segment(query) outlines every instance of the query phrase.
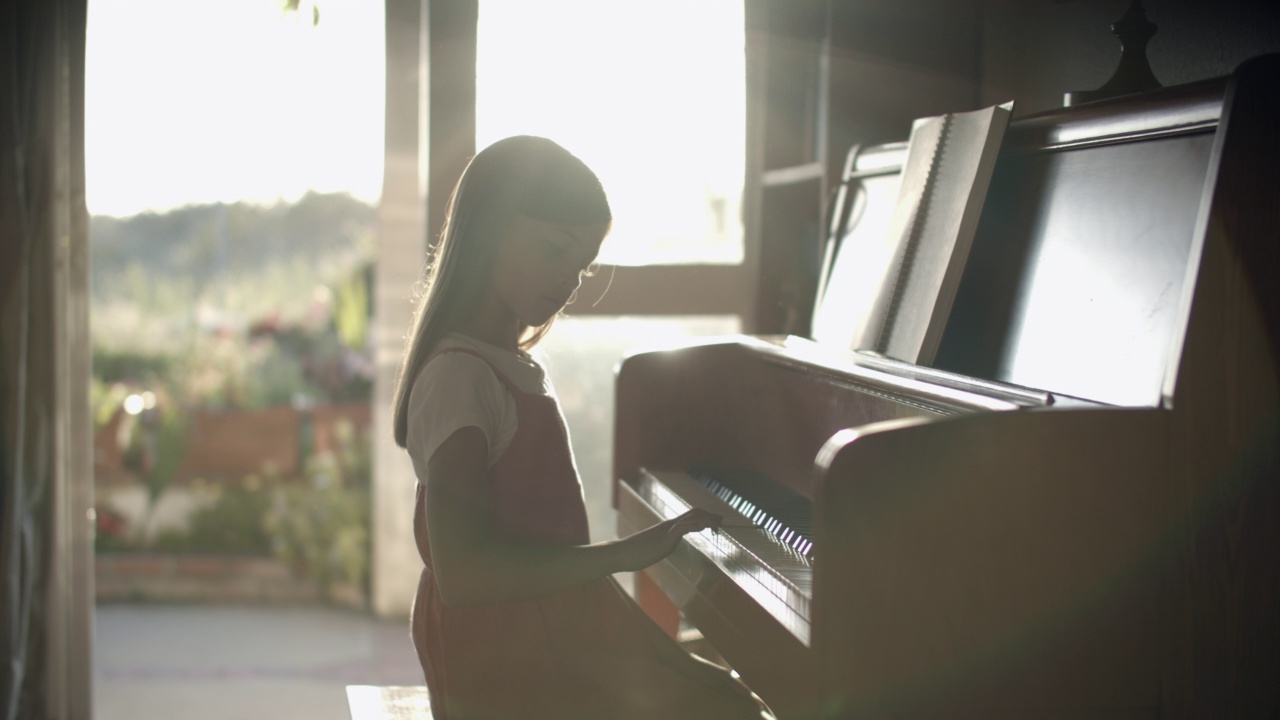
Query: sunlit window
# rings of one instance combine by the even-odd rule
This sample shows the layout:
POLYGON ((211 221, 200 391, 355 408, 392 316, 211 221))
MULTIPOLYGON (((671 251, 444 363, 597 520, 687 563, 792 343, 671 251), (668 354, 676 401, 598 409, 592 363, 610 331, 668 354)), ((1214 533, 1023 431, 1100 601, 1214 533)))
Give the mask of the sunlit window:
POLYGON ((556 140, 583 159, 598 173, 611 199, 616 223, 601 253, 602 262, 631 265, 682 263, 736 263, 742 260, 741 198, 743 177, 745 92, 743 7, 741 0, 652 0, 640 3, 604 2, 597 0, 480 0, 477 61, 477 148, 514 134, 544 135, 556 140))
POLYGON ((376 202, 381 190, 383 148, 383 16, 381 3, 347 0, 301 3, 303 12, 285 13, 277 0, 218 0, 214 2, 175 2, 171 0, 92 0, 88 6, 85 81, 85 138, 87 205, 94 215, 126 216, 145 210, 160 211, 187 204, 246 201, 267 203, 296 200, 308 191, 349 192, 361 201, 376 202))
MULTIPOLYGON (((601 262, 627 265, 742 262, 741 202, 744 171, 745 76, 742 0, 654 0, 642 3, 601 2, 597 0, 480 0, 477 48, 477 148, 517 133, 552 137, 587 162, 601 178, 614 210, 614 228, 601 250, 601 262)), ((736 332, 740 320, 730 317, 564 318, 539 348, 544 353, 570 425, 595 540, 614 536, 611 469, 614 367, 624 352, 641 344, 736 332)))

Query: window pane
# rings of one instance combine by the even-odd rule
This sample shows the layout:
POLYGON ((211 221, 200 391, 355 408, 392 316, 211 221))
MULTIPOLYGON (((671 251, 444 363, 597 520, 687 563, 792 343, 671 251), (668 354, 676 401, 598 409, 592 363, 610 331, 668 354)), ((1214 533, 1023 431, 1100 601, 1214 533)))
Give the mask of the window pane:
POLYGON ((611 504, 615 377, 615 369, 623 354, 630 348, 688 338, 733 334, 741 329, 737 316, 691 316, 677 317, 561 318, 538 349, 544 358, 553 384, 559 396, 570 430, 573 448, 584 486, 593 542, 616 537, 614 513, 611 504))
POLYGON ((89 2, 85 48, 85 161, 87 205, 93 215, 127 216, 144 211, 161 211, 190 204, 293 201, 309 192, 349 192, 362 201, 376 203, 381 192, 384 133, 384 5, 363 0, 303 0, 297 13, 282 12, 280 3, 267 0, 220 0, 216 2, 173 2, 169 0, 95 0, 89 2), (317 5, 324 18, 316 23, 311 12, 317 5))
POLYGON ((477 62, 477 148, 516 134, 542 135, 556 140, 587 162, 601 178, 613 206, 616 223, 599 259, 614 264, 737 263, 742 259, 741 195, 744 170, 745 72, 742 0, 653 0, 643 3, 601 2, 597 0, 481 0, 479 7, 477 62))

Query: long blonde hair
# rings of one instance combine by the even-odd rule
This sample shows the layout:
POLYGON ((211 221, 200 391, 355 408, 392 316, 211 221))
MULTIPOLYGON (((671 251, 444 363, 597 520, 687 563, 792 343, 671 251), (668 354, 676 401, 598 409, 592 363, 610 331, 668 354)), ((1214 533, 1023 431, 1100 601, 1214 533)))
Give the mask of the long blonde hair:
MULTIPOLYGON (((393 401, 395 443, 404 448, 407 442, 409 396, 415 379, 441 338, 474 310, 486 290, 500 239, 518 213, 540 221, 577 225, 611 222, 611 213, 605 193, 596 175, 579 159, 551 140, 530 136, 516 136, 497 141, 476 155, 467 165, 451 196, 440 238, 430 251, 423 275, 421 295, 400 368, 393 401)), ((542 326, 525 328, 518 346, 524 350, 536 344, 549 330, 554 317, 542 326)))

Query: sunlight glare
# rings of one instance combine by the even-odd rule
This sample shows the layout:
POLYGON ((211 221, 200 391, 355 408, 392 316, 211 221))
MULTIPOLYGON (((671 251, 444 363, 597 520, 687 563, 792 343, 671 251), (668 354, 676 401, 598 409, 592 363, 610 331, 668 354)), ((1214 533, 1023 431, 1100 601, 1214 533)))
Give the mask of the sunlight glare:
POLYGON ((323 0, 320 23, 312 25, 310 13, 283 13, 277 0, 223 0, 197 3, 166 0, 93 0, 88 7, 85 92, 86 201, 93 214, 120 216, 196 203, 293 200, 309 191, 348 192, 370 203, 378 199, 382 179, 384 94, 384 24, 382 3, 359 0, 323 0))
POLYGON ((123 407, 126 413, 130 415, 137 415, 145 409, 145 400, 140 394, 131 394, 123 400, 123 407))
POLYGON ((477 149, 509 135, 526 134, 549 136, 579 156, 598 173, 612 203, 615 219, 613 231, 602 249, 601 261, 622 264, 665 262, 741 262, 741 204, 745 140, 745 71, 743 11, 741 0, 657 0, 641 3, 559 0, 553 1, 481 0, 479 7, 477 66, 477 149))

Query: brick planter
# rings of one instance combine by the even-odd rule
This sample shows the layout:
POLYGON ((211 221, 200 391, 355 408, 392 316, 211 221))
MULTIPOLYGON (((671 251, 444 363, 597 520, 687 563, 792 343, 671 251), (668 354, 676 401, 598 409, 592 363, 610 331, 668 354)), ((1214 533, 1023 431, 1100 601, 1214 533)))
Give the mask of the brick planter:
POLYGON ((296 576, 283 564, 273 559, 256 557, 188 554, 113 552, 97 554, 95 558, 95 594, 98 602, 252 603, 275 604, 309 604, 332 603, 355 607, 364 607, 364 598, 357 588, 336 584, 325 598, 313 580, 296 576))

